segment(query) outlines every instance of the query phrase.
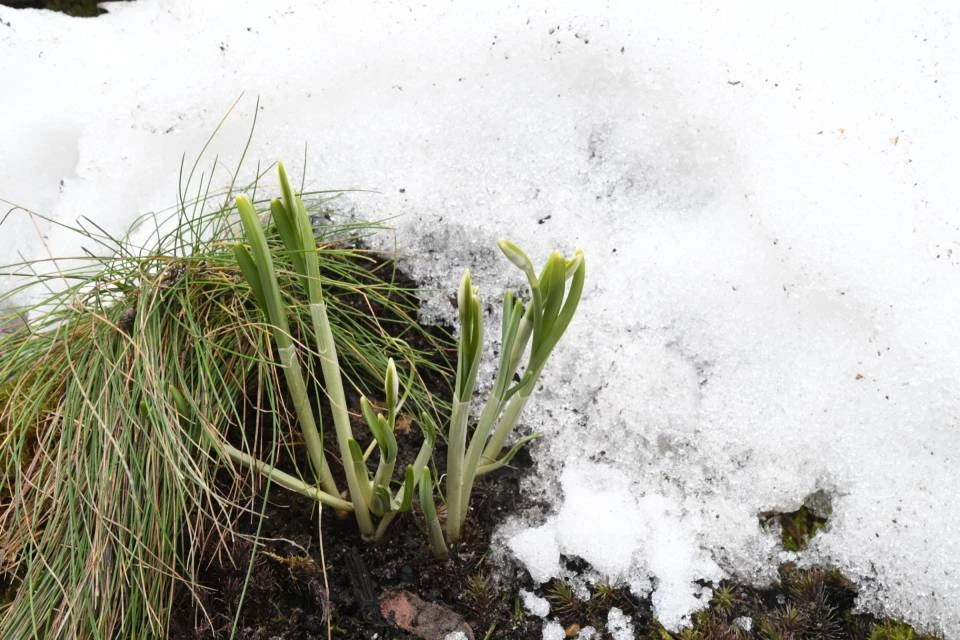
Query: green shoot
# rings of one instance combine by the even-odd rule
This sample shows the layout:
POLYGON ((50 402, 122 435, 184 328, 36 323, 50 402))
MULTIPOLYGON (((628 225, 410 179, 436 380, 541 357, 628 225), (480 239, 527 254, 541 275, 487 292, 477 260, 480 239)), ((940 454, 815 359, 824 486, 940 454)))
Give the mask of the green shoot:
POLYGON ((282 300, 266 238, 253 205, 245 196, 239 196, 235 202, 253 254, 242 245, 236 245, 235 250, 238 263, 251 288, 254 298, 270 321, 282 366, 293 401, 303 436, 313 468, 326 492, 334 496, 339 494, 323 450, 322 437, 315 422, 299 360, 291 337, 287 313, 282 300))
POLYGON ((469 510, 469 501, 476 477, 501 467, 509 462, 520 448, 534 436, 527 436, 501 456, 507 438, 514 429, 552 351, 569 325, 580 301, 585 277, 585 263, 579 249, 570 260, 555 252, 551 254, 539 277, 535 273, 532 263, 525 253, 510 241, 502 240, 499 245, 503 254, 526 274, 531 291, 531 301, 527 306, 509 290, 504 294, 500 355, 495 381, 467 446, 467 423, 482 343, 482 315, 476 290, 471 286, 469 274, 465 274, 458 293, 458 304, 461 326, 456 383, 448 441, 446 492, 447 506, 446 541, 453 546, 458 542, 469 510), (520 376, 520 364, 525 353, 528 358, 520 376), (519 375, 519 382, 512 382, 519 375))
MULTIPOLYGON (((375 473, 371 478, 367 465, 367 456, 352 433, 336 345, 326 306, 317 257, 317 244, 307 211, 301 199, 294 194, 283 166, 278 164, 283 201, 275 198, 270 205, 272 219, 307 296, 312 330, 335 430, 342 466, 347 482, 350 501, 361 535, 366 539, 380 539, 395 512, 409 510, 414 490, 419 478, 412 467, 405 471, 403 485, 395 497, 391 490, 398 449, 394 432, 397 415, 403 404, 396 366, 392 358, 388 360, 383 384, 386 401, 386 415, 377 413, 366 396, 361 398, 361 411, 373 436, 380 459, 375 473)), ((234 460, 268 475, 284 486, 306 494, 313 492, 322 503, 332 504, 338 493, 322 447, 322 434, 317 428, 297 354, 291 336, 285 308, 273 266, 273 259, 257 213, 247 198, 239 196, 237 205, 251 250, 239 244, 235 249, 238 263, 251 289, 253 297, 270 323, 305 442, 322 491, 293 484, 275 469, 229 448, 224 449, 234 460)), ((432 452, 432 440, 431 444, 424 454, 427 458, 432 452)), ((412 373, 407 388, 408 392, 413 380, 412 373)))

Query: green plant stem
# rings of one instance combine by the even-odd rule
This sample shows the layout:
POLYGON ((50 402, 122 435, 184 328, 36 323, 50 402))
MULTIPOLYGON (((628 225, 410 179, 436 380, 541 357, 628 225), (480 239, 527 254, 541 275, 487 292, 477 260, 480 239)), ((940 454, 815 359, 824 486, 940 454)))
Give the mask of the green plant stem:
POLYGON ((459 541, 463 519, 468 505, 464 504, 463 493, 467 429, 471 401, 474 393, 483 339, 483 318, 476 289, 472 287, 469 272, 464 272, 457 295, 460 324, 460 335, 458 343, 458 355, 457 372, 447 444, 446 493, 448 516, 446 522, 447 543, 455 544, 459 541))
MULTIPOLYGON (((455 533, 459 536, 459 530, 466 518, 474 483, 482 452, 495 422, 502 410, 504 405, 503 395, 498 395, 492 392, 485 405, 469 444, 461 473, 461 480, 458 484, 459 494, 459 499, 454 505, 448 495, 448 536, 451 529, 450 521, 454 519, 461 523, 455 528, 455 533)), ((448 491, 453 491, 455 487, 448 482, 448 491)))
POLYGON ((316 425, 296 351, 291 344, 285 347, 277 348, 300 425, 305 444, 319 482, 326 492, 337 495, 338 491, 331 471, 323 451, 323 443, 316 425))
POLYGON ((419 487, 421 506, 423 510, 427 526, 428 539, 433 553, 438 559, 445 559, 449 557, 449 551, 445 542, 433 497, 433 490, 432 475, 429 468, 424 468, 421 472, 419 487))
MULTIPOLYGON (((529 392, 521 391, 513 396, 507 404, 500 421, 496 429, 487 444, 481 457, 484 465, 491 464, 496 460, 503 448, 506 439, 515 427, 524 408, 530 396, 529 392)), ((530 385, 531 391, 534 385, 530 385)))
MULTIPOLYGON (((399 489, 396 499, 400 504, 409 503, 413 498, 413 492, 417 490, 418 486, 422 479, 423 470, 429 471, 428 465, 433 454, 436 435, 434 429, 428 428, 424 430, 424 440, 412 466, 413 485, 408 488, 406 484, 399 489), (409 489, 410 495, 406 493, 409 489)), ((384 536, 389 525, 399 512, 392 511, 384 516, 378 524, 374 539, 379 542, 384 536)))
POLYGON ((295 270, 301 274, 308 298, 311 321, 326 392, 334 424, 335 433, 351 499, 355 508, 355 516, 362 536, 369 539, 375 532, 371 516, 371 489, 362 458, 354 465, 350 442, 354 441, 343 386, 336 345, 327 312, 320 277, 316 241, 308 213, 300 197, 295 194, 282 163, 277 163, 283 202, 275 199, 271 204, 271 212, 282 239, 291 255, 295 270))
POLYGON ((324 454, 321 434, 316 425, 299 361, 290 334, 288 321, 280 293, 272 258, 261 223, 251 202, 244 196, 238 196, 236 200, 237 209, 252 249, 252 258, 240 247, 236 252, 242 268, 248 265, 244 272, 272 326, 282 365, 296 410, 299 424, 315 474, 326 491, 334 495, 339 493, 324 454))
POLYGON ((354 511, 361 534, 367 538, 374 537, 375 531, 370 512, 369 490, 364 491, 364 484, 369 484, 365 474, 361 475, 355 467, 347 462, 352 459, 349 443, 353 438, 335 343, 326 310, 325 302, 321 298, 310 303, 310 313, 319 354, 326 392, 333 418, 335 431, 341 458, 344 462, 345 474, 351 499, 354 504, 354 511))
POLYGON ((317 487, 308 484, 296 477, 286 473, 267 463, 224 442, 221 446, 224 452, 233 460, 271 479, 283 487, 341 511, 349 512, 353 510, 353 504, 337 496, 332 495, 317 487))
POLYGON ((469 415, 470 403, 455 399, 453 403, 450 432, 448 438, 446 489, 447 510, 446 531, 447 541, 453 544, 459 541, 463 519, 461 514, 465 513, 467 506, 464 502, 463 495, 467 422, 469 415))

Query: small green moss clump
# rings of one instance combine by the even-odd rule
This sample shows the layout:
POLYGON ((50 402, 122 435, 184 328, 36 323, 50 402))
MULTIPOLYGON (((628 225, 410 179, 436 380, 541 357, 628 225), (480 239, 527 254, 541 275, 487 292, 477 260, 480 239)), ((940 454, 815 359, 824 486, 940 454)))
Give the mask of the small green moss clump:
POLYGON ((815 536, 826 527, 829 518, 832 513, 832 508, 829 495, 821 489, 805 497, 800 509, 790 512, 767 511, 759 513, 760 523, 764 528, 771 529, 779 525, 781 539, 784 549, 788 551, 798 552, 804 550, 815 536))
POLYGON ((822 568, 799 568, 790 563, 780 566, 778 583, 762 589, 726 580, 714 587, 709 607, 693 614, 690 626, 673 633, 667 630, 655 619, 649 599, 639 600, 626 589, 600 584, 591 587, 589 599, 578 599, 570 585, 562 580, 553 580, 543 588, 543 595, 551 604, 551 616, 569 628, 589 625, 603 632, 609 610, 615 606, 632 618, 639 639, 659 640, 936 640, 935 636, 922 634, 903 622, 852 613, 857 593, 854 584, 837 570, 822 568))

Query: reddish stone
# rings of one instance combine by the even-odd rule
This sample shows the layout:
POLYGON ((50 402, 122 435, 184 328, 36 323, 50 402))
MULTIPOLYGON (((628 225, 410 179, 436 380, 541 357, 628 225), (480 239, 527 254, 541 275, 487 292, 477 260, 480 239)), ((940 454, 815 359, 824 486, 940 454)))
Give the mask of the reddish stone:
POLYGON ((444 640, 449 633, 462 632, 468 640, 474 640, 473 630, 460 615, 441 605, 425 601, 415 594, 404 591, 390 591, 380 595, 379 604, 381 613, 385 619, 400 629, 426 640, 444 640))

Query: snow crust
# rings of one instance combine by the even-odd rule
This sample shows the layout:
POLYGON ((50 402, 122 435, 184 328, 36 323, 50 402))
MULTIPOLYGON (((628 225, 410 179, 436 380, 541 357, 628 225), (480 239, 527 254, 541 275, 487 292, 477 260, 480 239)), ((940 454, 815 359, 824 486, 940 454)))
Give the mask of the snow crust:
POLYGON ((710 596, 693 582, 697 580, 719 581, 723 576, 722 570, 701 548, 691 532, 702 528, 702 523, 688 521, 700 517, 685 512, 681 503, 662 495, 645 495, 642 488, 633 484, 627 474, 608 465, 586 463, 573 459, 568 462, 560 478, 564 500, 559 512, 537 527, 523 529, 507 539, 506 545, 526 566, 535 580, 543 582, 554 576, 564 576, 561 556, 582 558, 592 566, 593 581, 609 584, 629 584, 633 592, 641 599, 651 594, 655 617, 667 628, 678 628, 684 620, 685 613, 705 606, 710 596), (643 576, 657 576, 655 588, 643 576))
POLYGON ((564 628, 559 622, 553 621, 544 624, 541 634, 542 640, 562 640, 566 638, 566 634, 564 628))
POLYGON ((617 607, 613 607, 609 610, 607 624, 607 630, 610 634, 612 640, 634 640, 635 638, 633 623, 629 616, 625 614, 617 607))
MULTIPOLYGON (((763 582, 788 555, 757 524, 758 511, 795 509, 805 496, 822 489, 833 501, 831 524, 797 560, 838 566, 861 587, 860 607, 960 639, 960 554, 952 552, 960 522, 957 452, 960 448, 960 195, 955 173, 960 153, 960 44, 955 36, 960 10, 954 3, 805 3, 607 2, 592 8, 574 1, 451 3, 142 0, 109 5, 110 14, 84 21, 42 11, 0 9, 0 197, 69 223, 82 214, 120 234, 137 215, 175 204, 182 154, 190 163, 231 103, 245 92, 201 164, 219 155, 214 184, 228 182, 261 99, 246 179, 257 161, 283 160, 294 173, 305 151, 308 188, 357 187, 381 191, 348 195, 343 211, 392 221, 382 246, 399 250, 408 268, 436 290, 425 307, 434 317, 452 314, 448 298, 466 266, 489 303, 520 276, 495 250, 494 240, 507 235, 541 261, 550 249, 585 249, 589 278, 579 316, 560 345, 524 420, 546 437, 532 448, 539 469, 526 490, 550 497, 555 512, 504 525, 503 542, 543 581, 558 570, 563 553, 585 556, 596 572, 652 592, 659 617, 678 626, 705 598, 692 581, 730 575, 763 582)), ((69 233, 14 210, 0 226, 1 257, 74 254, 81 247, 69 233)))
POLYGON ((546 599, 538 596, 534 593, 526 590, 520 590, 520 596, 523 602, 524 608, 529 614, 539 617, 544 618, 548 616, 550 612, 550 604, 546 599))

